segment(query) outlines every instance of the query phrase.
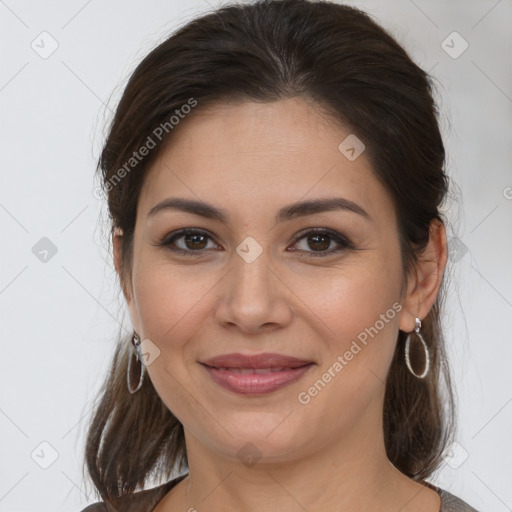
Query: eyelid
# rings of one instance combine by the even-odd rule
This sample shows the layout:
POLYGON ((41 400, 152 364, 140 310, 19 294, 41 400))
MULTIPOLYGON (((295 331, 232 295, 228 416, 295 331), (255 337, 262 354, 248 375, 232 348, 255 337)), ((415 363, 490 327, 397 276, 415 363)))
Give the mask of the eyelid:
MULTIPOLYGON (((314 251, 295 250, 291 251, 308 257, 327 257, 348 249, 355 249, 353 243, 344 235, 332 229, 319 227, 313 228, 306 228, 294 237, 293 245, 309 235, 322 234, 329 236, 334 242, 338 244, 337 248, 325 251, 314 251)), ((183 228, 166 235, 157 243, 152 245, 164 247, 175 253, 196 257, 206 255, 210 250, 204 249, 190 250, 170 246, 177 240, 187 235, 204 235, 218 245, 213 235, 203 228, 197 228, 191 227, 189 228, 183 228)))
POLYGON ((164 247, 173 252, 178 253, 195 256, 207 254, 205 249, 199 250, 188 250, 177 247, 170 248, 172 243, 175 243, 175 241, 187 235, 202 235, 210 239, 217 245, 219 245, 215 242, 215 238, 207 230, 200 228, 189 228, 183 228, 166 235, 155 245, 164 247))
POLYGON ((337 248, 325 251, 296 251, 311 257, 327 257, 348 249, 355 249, 354 245, 348 237, 334 230, 327 228, 315 227, 317 228, 307 228, 295 237, 293 244, 295 244, 302 239, 307 237, 308 235, 321 234, 329 236, 334 242, 338 244, 337 248))

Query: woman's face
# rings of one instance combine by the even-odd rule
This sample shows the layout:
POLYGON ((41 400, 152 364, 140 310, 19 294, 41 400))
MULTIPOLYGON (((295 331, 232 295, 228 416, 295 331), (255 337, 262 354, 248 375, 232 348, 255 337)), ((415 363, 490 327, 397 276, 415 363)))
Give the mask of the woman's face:
MULTIPOLYGON (((146 342, 149 375, 161 399, 182 423, 189 441, 192 437, 216 453, 232 457, 266 457, 273 460, 287 460, 326 449, 343 440, 380 439, 384 385, 399 331, 405 318, 400 295, 403 279, 396 218, 390 196, 372 173, 367 156, 353 136, 341 145, 351 132, 327 121, 312 104, 298 98, 283 101, 217 106, 193 113, 174 128, 171 142, 150 170, 138 203, 130 294, 127 298, 133 327, 146 342), (275 353, 313 363, 296 379, 276 389, 261 387, 249 394, 220 385, 201 362, 232 352, 247 355, 275 353), (177 199, 201 202, 222 213, 223 218, 171 206, 149 213, 160 202, 177 199), (337 208, 293 208, 297 203, 338 199, 337 208), (179 230, 195 228, 201 234, 179 235, 170 241, 179 230), (310 233, 314 230, 328 230, 327 234, 310 233)), ((269 375, 257 376, 219 370, 231 382, 237 379, 269 381, 269 375)), ((282 376, 298 375, 300 370, 283 370, 282 376)))

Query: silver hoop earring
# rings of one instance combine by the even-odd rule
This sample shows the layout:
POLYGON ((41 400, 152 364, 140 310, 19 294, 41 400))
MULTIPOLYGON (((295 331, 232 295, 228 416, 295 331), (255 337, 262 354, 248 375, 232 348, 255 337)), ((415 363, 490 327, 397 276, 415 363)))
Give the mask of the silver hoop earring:
POLYGON ((130 393, 133 394, 137 392, 141 388, 143 381, 145 369, 145 365, 143 363, 143 358, 141 346, 141 339, 135 331, 132 338, 132 344, 134 348, 133 353, 129 355, 128 365, 127 372, 127 386, 130 393), (139 379, 138 383, 136 388, 132 388, 131 383, 131 372, 132 358, 135 357, 139 362, 141 367, 139 379))
POLYGON ((410 353, 410 344, 412 332, 408 335, 406 339, 405 350, 405 356, 406 364, 410 372, 417 378, 422 379, 426 377, 429 371, 430 364, 430 360, 429 351, 427 345, 420 332, 421 326, 421 322, 419 318, 415 318, 416 326, 413 332, 417 335, 423 346, 425 354, 425 366, 423 371, 421 374, 417 374, 413 369, 411 365, 409 351, 410 353))

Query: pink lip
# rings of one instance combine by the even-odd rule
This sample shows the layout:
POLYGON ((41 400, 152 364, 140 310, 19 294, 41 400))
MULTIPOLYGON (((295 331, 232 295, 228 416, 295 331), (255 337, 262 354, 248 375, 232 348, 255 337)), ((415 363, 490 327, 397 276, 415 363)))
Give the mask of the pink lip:
POLYGON ((239 353, 231 353, 214 357, 200 362, 215 382, 231 391, 242 394, 263 394, 275 391, 299 379, 315 363, 309 360, 304 360, 291 356, 274 353, 264 353, 252 355, 247 355, 239 353), (240 373, 239 369, 250 370, 268 370, 263 373, 240 373))
POLYGON ((217 384, 233 392, 246 395, 253 394, 261 394, 270 393, 279 389, 297 380, 315 364, 313 363, 306 364, 305 366, 294 368, 288 368, 281 371, 262 373, 237 373, 235 369, 219 369, 203 364, 203 366, 217 384))
POLYGON ((253 355, 247 355, 239 353, 231 353, 214 357, 200 362, 205 365, 217 368, 250 368, 254 369, 261 368, 277 368, 275 367, 297 368, 312 363, 312 360, 304 360, 291 356, 274 353, 264 353, 253 355))

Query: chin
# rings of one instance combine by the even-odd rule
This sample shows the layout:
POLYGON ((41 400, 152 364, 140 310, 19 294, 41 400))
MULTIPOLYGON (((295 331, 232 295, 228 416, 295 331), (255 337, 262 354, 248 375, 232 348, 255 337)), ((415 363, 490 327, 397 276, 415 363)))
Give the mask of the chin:
POLYGON ((276 427, 276 422, 264 422, 257 428, 253 427, 245 429, 240 427, 236 427, 232 424, 226 425, 227 430, 233 434, 232 438, 226 433, 221 440, 213 441, 217 445, 219 450, 224 452, 229 456, 240 460, 243 462, 247 459, 248 461, 271 462, 280 462, 289 461, 293 453, 300 449, 301 444, 297 437, 291 434, 289 425, 285 427, 281 430, 276 427))

